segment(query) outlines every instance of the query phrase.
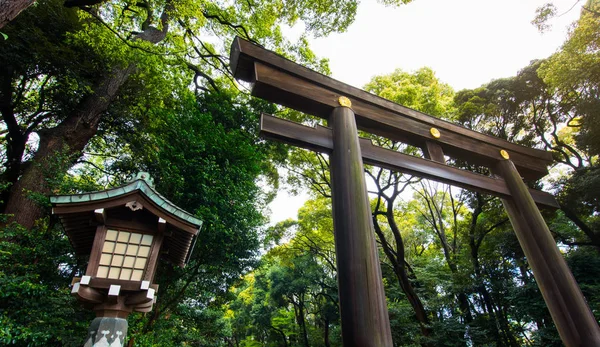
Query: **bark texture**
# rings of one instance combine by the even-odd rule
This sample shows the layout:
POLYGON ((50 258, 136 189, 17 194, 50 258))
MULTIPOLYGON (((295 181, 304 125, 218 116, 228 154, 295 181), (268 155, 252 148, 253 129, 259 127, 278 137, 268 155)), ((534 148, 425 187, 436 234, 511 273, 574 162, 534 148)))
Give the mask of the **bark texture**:
MULTIPOLYGON (((117 95, 120 89, 136 69, 135 61, 123 66, 117 66, 99 78, 91 93, 85 96, 70 114, 55 127, 39 131, 39 146, 32 160, 22 171, 20 179, 13 183, 3 212, 12 216, 9 222, 16 222, 27 228, 33 227, 36 221, 44 216, 46 212, 41 204, 33 198, 33 193, 40 197, 51 195, 52 187, 49 183, 52 178, 61 176, 75 163, 90 140, 96 134, 103 116, 117 95)), ((162 30, 148 25, 132 40, 141 40, 156 44, 164 39, 169 29, 168 22, 169 18, 168 13, 172 8, 171 4, 167 3, 160 18, 162 30)), ((1 4, 6 0, 0 0, 1 4)))
POLYGON ((33 227, 36 220, 44 216, 45 211, 31 195, 32 192, 48 196, 52 192, 47 178, 62 174, 74 164, 89 141, 96 133, 103 113, 107 110, 120 88, 126 81, 135 68, 133 64, 123 68, 116 68, 105 76, 95 87, 93 93, 83 98, 76 109, 56 127, 39 132, 39 146, 31 162, 18 181, 13 185, 4 213, 13 215, 12 221, 16 222, 27 228, 33 227))
POLYGON ((33 4, 35 0, 0 0, 0 29, 12 20, 22 11, 33 4))

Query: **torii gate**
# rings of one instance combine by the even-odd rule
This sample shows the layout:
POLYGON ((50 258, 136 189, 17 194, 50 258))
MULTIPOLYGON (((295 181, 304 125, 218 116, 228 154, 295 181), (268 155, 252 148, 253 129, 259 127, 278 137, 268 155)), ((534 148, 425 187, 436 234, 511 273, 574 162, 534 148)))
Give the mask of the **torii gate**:
POLYGON ((363 169, 363 162, 500 197, 563 342, 568 346, 600 346, 600 329, 536 205, 557 209, 558 204, 550 194, 528 188, 522 179, 539 179, 548 173, 547 168, 552 162, 551 153, 518 145, 453 124, 394 103, 306 68, 238 37, 232 43, 230 63, 235 78, 252 83, 252 95, 328 120, 329 127, 309 127, 265 114, 261 115, 261 132, 262 136, 330 155, 332 197, 340 311, 344 346, 393 346, 381 273, 374 235, 363 169), (422 148, 427 160, 374 146, 370 140, 358 138, 357 129, 422 148), (500 177, 489 177, 445 165, 444 155, 489 168, 500 177))

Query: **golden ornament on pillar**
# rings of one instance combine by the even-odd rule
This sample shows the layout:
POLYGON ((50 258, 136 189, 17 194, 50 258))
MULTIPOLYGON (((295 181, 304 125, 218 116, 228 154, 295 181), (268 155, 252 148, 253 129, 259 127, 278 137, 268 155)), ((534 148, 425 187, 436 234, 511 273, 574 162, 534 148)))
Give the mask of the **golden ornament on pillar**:
POLYGON ((340 96, 338 99, 338 102, 341 106, 350 108, 352 105, 351 100, 344 96, 340 96))
POLYGON ((436 128, 431 128, 430 130, 430 134, 435 138, 438 139, 442 136, 441 135, 440 131, 436 128))

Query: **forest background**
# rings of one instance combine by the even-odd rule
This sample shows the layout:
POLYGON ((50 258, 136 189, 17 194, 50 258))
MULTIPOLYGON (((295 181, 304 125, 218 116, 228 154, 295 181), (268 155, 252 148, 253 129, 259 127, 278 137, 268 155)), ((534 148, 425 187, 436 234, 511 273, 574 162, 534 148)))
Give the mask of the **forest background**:
MULTIPOLYGON (((0 27, 0 88, 1 138, 0 207, 3 214, 0 241, 0 344, 25 346, 80 345, 93 316, 69 296, 69 282, 85 268, 85 260, 75 256, 60 226, 50 216, 48 195, 98 190, 124 183, 138 171, 150 171, 159 192, 205 221, 190 263, 182 270, 163 263, 158 272, 159 298, 152 312, 129 317, 129 346, 341 346, 327 157, 259 139, 257 116, 263 111, 312 125, 320 120, 249 97, 246 86, 234 83, 228 65, 228 47, 235 34, 253 41, 311 68, 329 75, 328 62, 311 52, 308 37, 345 31, 355 18, 358 2, 350 0, 270 1, 237 1, 159 0, 155 1, 41 0, 0 27), (268 227, 266 207, 283 181, 279 174, 281 166, 291 170, 284 183, 291 188, 310 187, 310 197, 296 217, 268 227), (298 40, 288 41, 281 28, 303 22, 304 32, 298 40)), ((562 346, 523 253, 499 202, 491 197, 367 166, 373 215, 394 341, 399 346, 562 346)), ((545 218, 596 317, 600 317, 600 116, 600 9, 596 0, 586 2, 564 45, 552 56, 524 66, 516 76, 494 80, 478 88, 455 91, 426 67, 410 73, 399 70, 372 79, 364 88, 385 98, 438 117, 524 145, 552 151, 557 163, 549 180, 529 183, 553 192, 562 206, 558 211, 545 211, 545 218)), ((370 135, 377 145, 420 156, 421 150, 370 135)), ((543 31, 551 17, 561 14, 550 4, 540 8, 534 22, 543 31)), ((451 161, 454 166, 489 175, 484 169, 451 161)), ((381 0, 388 6, 404 6, 405 0, 381 0)))

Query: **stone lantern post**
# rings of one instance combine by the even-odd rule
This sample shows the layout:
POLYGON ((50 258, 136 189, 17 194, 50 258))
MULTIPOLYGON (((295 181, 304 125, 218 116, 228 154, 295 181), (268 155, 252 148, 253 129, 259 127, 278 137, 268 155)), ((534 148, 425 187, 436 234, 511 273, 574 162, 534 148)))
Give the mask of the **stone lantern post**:
POLYGON ((127 316, 132 312, 149 312, 153 306, 159 286, 153 282, 159 258, 183 268, 188 261, 198 233, 202 225, 202 221, 173 204, 154 190, 152 180, 147 173, 139 173, 134 181, 120 187, 89 193, 51 197, 52 213, 58 217, 78 256, 90 256, 85 276, 73 280, 72 294, 87 307, 95 311, 96 315, 90 326, 84 347, 101 346, 124 346, 127 330, 127 316))

